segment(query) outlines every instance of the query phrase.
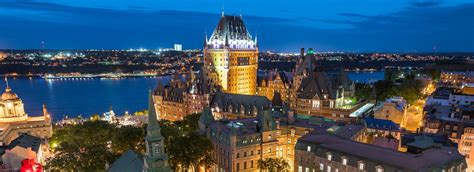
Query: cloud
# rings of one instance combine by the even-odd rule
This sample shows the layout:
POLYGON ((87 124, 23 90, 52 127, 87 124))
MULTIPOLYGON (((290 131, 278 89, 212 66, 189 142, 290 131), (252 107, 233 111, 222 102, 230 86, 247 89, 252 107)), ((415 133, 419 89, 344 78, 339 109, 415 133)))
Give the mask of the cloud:
MULTIPOLYGON (((152 10, 145 7, 132 7, 128 10, 78 7, 32 1, 1 1, 0 6, 0 20, 4 25, 0 31, 0 48, 39 48, 40 42, 45 40, 47 48, 103 48, 107 49, 120 48, 154 48, 170 46, 174 43, 182 43, 185 48, 201 48, 205 30, 210 34, 220 18, 220 14, 186 11, 162 10, 152 10)), ((474 4, 463 4, 455 6, 444 6, 433 4, 411 4, 399 11, 373 16, 356 13, 340 13, 334 18, 314 18, 310 15, 302 18, 288 18, 249 16, 243 16, 249 31, 254 35, 258 31, 260 50, 296 51, 301 47, 312 47, 318 50, 351 51, 431 51, 435 45, 441 51, 474 51, 474 4), (329 29, 320 27, 319 23, 349 26, 329 29)))
POLYGON ((421 8, 434 7, 439 6, 441 4, 441 0, 424 0, 420 1, 416 1, 412 2, 411 3, 412 6, 421 8))
POLYGON ((360 14, 352 13, 339 13, 338 15, 346 17, 355 18, 369 18, 370 16, 360 14))

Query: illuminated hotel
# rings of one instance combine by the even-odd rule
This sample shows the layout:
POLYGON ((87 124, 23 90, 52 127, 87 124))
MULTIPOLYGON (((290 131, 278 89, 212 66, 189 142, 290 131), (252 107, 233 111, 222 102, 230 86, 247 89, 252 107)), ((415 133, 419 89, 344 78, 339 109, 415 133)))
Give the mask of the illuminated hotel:
POLYGON ((204 54, 205 68, 208 72, 208 78, 215 84, 221 86, 224 92, 228 93, 252 95, 256 94, 256 87, 258 60, 258 53, 257 38, 253 39, 249 32, 247 30, 243 21, 242 16, 228 16, 223 14, 217 26, 209 39, 206 36, 204 46, 204 54))

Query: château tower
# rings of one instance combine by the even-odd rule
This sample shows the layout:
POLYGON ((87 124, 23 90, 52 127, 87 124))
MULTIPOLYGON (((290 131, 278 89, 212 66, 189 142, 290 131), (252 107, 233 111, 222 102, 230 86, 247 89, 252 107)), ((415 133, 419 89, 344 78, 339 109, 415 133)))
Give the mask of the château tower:
POLYGON ((257 38, 253 39, 246 27, 241 16, 230 16, 222 14, 220 21, 209 39, 206 37, 204 43, 204 62, 205 70, 207 70, 208 78, 213 83, 220 86, 224 92, 238 94, 256 95, 258 59, 258 53, 257 38))

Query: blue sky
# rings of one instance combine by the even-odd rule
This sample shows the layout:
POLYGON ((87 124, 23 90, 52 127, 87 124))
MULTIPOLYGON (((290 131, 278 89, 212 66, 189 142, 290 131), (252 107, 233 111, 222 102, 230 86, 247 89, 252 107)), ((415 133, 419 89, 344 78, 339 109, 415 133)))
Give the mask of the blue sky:
POLYGON ((86 49, 90 48, 105 49, 147 48, 152 49, 171 47, 173 43, 182 43, 184 48, 202 48, 205 30, 210 34, 217 23, 222 9, 229 15, 242 15, 250 32, 254 35, 258 35, 260 50, 287 51, 297 52, 300 47, 312 47, 318 51, 388 52, 474 52, 474 2, 467 0, 328 0, 301 0, 297 1, 279 0, 230 0, 226 1, 206 0, 43 0, 0 0, 0 48, 28 48, 39 49, 43 40, 47 49, 86 49))

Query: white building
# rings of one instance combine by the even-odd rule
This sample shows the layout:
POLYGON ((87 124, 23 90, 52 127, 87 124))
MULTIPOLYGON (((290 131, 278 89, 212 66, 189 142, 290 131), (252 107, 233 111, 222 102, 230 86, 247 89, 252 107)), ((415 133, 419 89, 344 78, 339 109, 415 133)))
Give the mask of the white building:
POLYGON ((182 51, 182 44, 174 44, 174 50, 177 51, 182 51))
POLYGON ((44 161, 43 156, 43 152, 47 152, 47 145, 43 144, 40 138, 36 137, 26 134, 21 134, 20 136, 13 140, 10 144, 6 146, 4 150, 4 154, 2 155, 2 159, 5 169, 0 169, 0 171, 5 170, 18 171, 20 170, 22 161, 26 159, 32 159, 36 162, 41 164, 44 161))

